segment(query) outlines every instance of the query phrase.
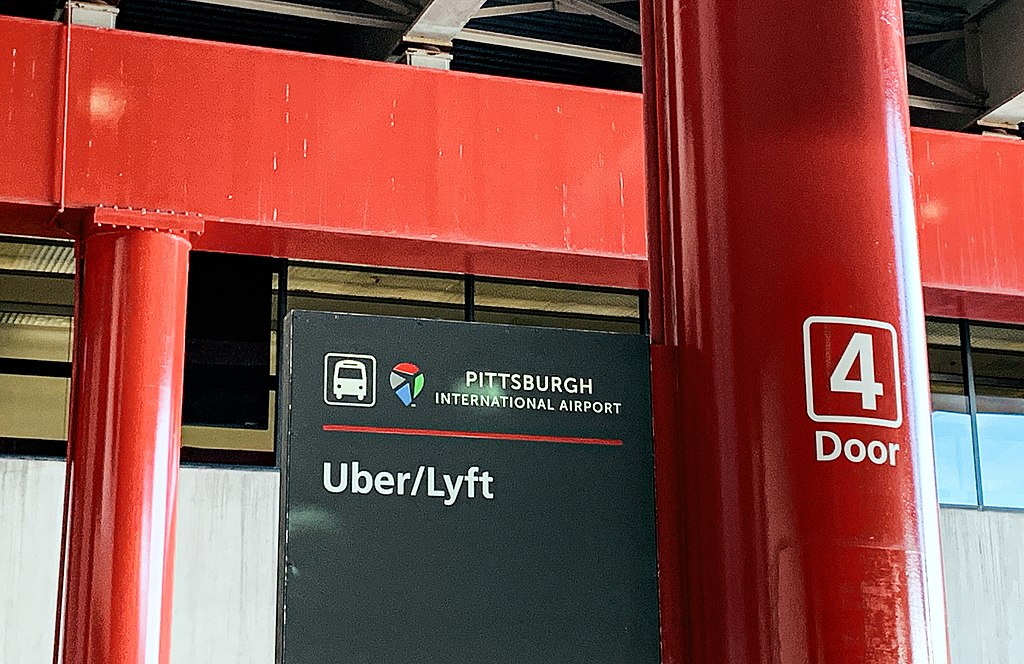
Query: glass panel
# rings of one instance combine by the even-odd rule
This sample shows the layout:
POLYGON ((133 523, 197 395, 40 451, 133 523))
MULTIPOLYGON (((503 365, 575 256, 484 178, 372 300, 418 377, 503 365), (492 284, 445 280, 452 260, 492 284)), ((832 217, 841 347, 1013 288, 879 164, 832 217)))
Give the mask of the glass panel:
POLYGON ((454 304, 462 305, 464 292, 463 281, 455 277, 412 275, 403 273, 348 269, 337 267, 323 267, 301 264, 291 264, 288 271, 288 288, 290 292, 309 293, 378 299, 384 297, 392 299, 454 304))
POLYGON ((932 415, 936 470, 939 502, 943 504, 977 506, 977 493, 970 417, 967 408, 967 398, 962 395, 932 393, 932 415))
POLYGON ((979 349, 1024 353, 1024 328, 1005 326, 993 326, 972 325, 971 330, 971 336, 972 348, 979 349))
POLYGON ((973 444, 969 411, 964 389, 958 324, 929 321, 927 325, 929 365, 931 377, 933 434, 939 503, 959 505, 977 505, 977 498, 973 444))
POLYGON ((959 328, 958 323, 951 323, 927 321, 927 337, 930 374, 933 382, 960 385, 955 393, 964 394, 962 379, 963 374, 959 328))
POLYGON ((288 271, 288 309, 306 310, 459 320, 464 318, 464 283, 461 278, 419 275, 303 265, 290 265, 288 271))
POLYGON ((0 313, 0 358, 10 358, 62 362, 70 362, 71 328, 71 318, 34 314, 9 313, 0 313))
POLYGON ((271 392, 269 404, 269 425, 267 429, 252 429, 194 426, 182 426, 181 446, 200 448, 266 452, 274 452, 275 393, 271 392))
POLYGON ((0 339, 0 358, 7 358, 67 362, 70 358, 71 322, 74 292, 73 269, 73 254, 70 246, 0 241, 0 339))
POLYGON ((612 292, 485 281, 478 281, 475 288, 477 320, 483 322, 621 332, 640 332, 639 297, 636 293, 612 292))
POLYGON ((627 333, 638 333, 640 329, 639 321, 609 318, 553 315, 543 312, 497 310, 485 310, 477 309, 476 320, 480 322, 504 324, 509 325, 524 325, 570 329, 627 333))
POLYGON ((451 320, 463 320, 465 316, 462 303, 448 307, 427 304, 354 298, 324 297, 308 294, 290 294, 288 298, 288 310, 321 311, 421 318, 451 320))
POLYGON ((66 428, 68 417, 68 404, 70 380, 65 378, 0 374, 0 438, 20 438, 38 440, 66 440, 66 428))
POLYGON ((19 240, 8 235, 0 244, 0 270, 7 270, 69 275, 74 274, 74 251, 72 242, 55 240, 51 241, 25 239, 19 240))
POLYGON ((978 414, 978 430, 983 494, 985 506, 1024 508, 1024 329, 1002 327, 972 326, 972 362, 974 367, 978 414))
POLYGON ((507 309, 529 310, 556 313, 635 319, 639 318, 639 297, 634 293, 613 292, 499 282, 479 281, 475 284, 476 307, 491 307, 507 309))
POLYGON ((66 440, 71 356, 74 254, 71 243, 41 242, 11 237, 0 237, 0 438, 36 440, 66 440))

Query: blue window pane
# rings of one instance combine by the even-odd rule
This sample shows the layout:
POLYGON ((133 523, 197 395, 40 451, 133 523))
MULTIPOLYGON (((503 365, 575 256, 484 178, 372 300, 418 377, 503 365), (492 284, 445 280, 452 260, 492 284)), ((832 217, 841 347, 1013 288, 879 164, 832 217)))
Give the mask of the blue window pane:
POLYGON ((943 504, 960 505, 977 505, 977 497, 970 416, 966 413, 942 411, 935 411, 932 415, 937 485, 939 502, 943 504))
POLYGON ((978 423, 983 493, 986 506, 1001 507, 1024 508, 1024 415, 1012 413, 978 413, 978 423))

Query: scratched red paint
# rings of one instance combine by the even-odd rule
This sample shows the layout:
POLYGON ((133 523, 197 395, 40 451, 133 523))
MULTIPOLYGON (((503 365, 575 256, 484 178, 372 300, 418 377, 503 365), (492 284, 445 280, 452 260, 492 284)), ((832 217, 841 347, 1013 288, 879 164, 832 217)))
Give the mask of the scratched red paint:
MULTIPOLYGON (((641 99, 632 95, 132 33, 76 28, 72 30, 67 183, 68 207, 109 205, 199 213, 207 217, 207 231, 194 245, 202 249, 629 287, 646 285, 641 99)), ((924 280, 929 304, 947 312, 964 306, 964 291, 976 305, 1000 294, 1024 295, 1024 144, 916 129, 912 133, 924 280)), ((0 169, 0 231, 46 235, 58 197, 64 30, 58 23, 4 18, 0 27, 0 159, 19 168, 0 169)), ((989 307, 994 316, 1010 316, 1003 308, 989 307)))

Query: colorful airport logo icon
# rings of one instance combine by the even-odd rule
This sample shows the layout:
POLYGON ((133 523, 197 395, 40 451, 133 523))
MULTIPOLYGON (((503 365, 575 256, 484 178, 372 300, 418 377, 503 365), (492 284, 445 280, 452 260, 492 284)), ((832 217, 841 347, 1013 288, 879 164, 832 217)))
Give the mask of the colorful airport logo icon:
POLYGON ((415 399, 422 391, 424 384, 424 377, 417 365, 407 362, 403 362, 394 367, 390 376, 390 384, 396 395, 405 406, 412 406, 415 399))
POLYGON ((324 399, 328 405, 371 407, 375 404, 376 384, 376 360, 373 356, 338 353, 329 353, 325 356, 324 399))

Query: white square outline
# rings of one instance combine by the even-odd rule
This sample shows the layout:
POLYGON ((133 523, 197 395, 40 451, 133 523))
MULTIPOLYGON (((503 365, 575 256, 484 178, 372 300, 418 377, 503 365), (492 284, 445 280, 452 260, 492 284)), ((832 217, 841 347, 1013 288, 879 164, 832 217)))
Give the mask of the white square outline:
POLYGON ((899 428, 902 424, 902 399, 896 329, 892 324, 877 320, 848 317, 824 316, 810 316, 803 322, 804 359, 805 365, 805 382, 807 413, 812 421, 826 423, 842 423, 875 425, 890 428, 899 428), (886 330, 890 332, 892 342, 896 407, 897 412, 895 420, 854 416, 819 415, 814 412, 814 399, 812 361, 810 343, 810 327, 816 323, 831 323, 860 326, 886 330))
POLYGON ((359 407, 370 407, 374 406, 376 401, 377 373, 376 357, 369 355, 365 355, 334 352, 325 353, 324 360, 324 377, 323 381, 324 401, 327 405, 334 406, 359 407), (372 399, 367 403, 353 403, 332 401, 328 399, 328 388, 330 372, 328 368, 331 357, 342 358, 353 358, 363 360, 369 360, 371 364, 373 376, 373 382, 372 399))

